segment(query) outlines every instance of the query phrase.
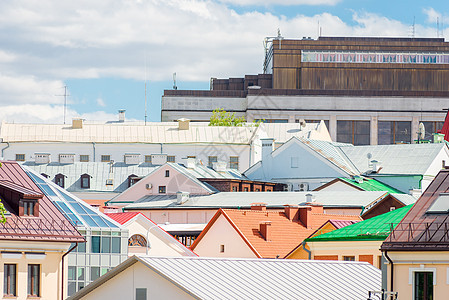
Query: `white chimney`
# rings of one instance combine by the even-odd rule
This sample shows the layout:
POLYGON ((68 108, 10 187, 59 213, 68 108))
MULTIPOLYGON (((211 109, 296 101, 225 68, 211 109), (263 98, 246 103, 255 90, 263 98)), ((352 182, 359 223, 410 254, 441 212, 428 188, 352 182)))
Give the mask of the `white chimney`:
POLYGON ((273 152, 274 148, 274 139, 272 138, 263 138, 261 139, 262 145, 262 160, 273 152))
POLYGON ((176 204, 179 205, 184 203, 189 200, 189 197, 190 193, 188 192, 182 192, 180 191, 176 193, 177 198, 176 199, 176 204))
POLYGON ((223 161, 216 161, 218 162, 213 162, 213 169, 217 172, 224 172, 226 171, 227 163, 223 161))
POLYGON ((378 171, 378 166, 380 163, 379 161, 375 160, 371 160, 372 170, 373 173, 377 173, 378 171))
POLYGON ((189 130, 189 126, 190 120, 185 118, 181 118, 177 120, 178 122, 178 129, 181 130, 189 130))
POLYGON ((72 128, 75 129, 82 129, 83 127, 83 119, 81 118, 73 118, 72 121, 72 128))
POLYGON ((310 193, 309 193, 305 195, 306 199, 306 203, 311 203, 315 201, 315 197, 310 193))
POLYGON ((196 167, 196 158, 187 158, 186 162, 186 166, 187 168, 192 169, 196 167))
POLYGON ((125 111, 127 110, 123 109, 119 109, 121 110, 118 110, 119 118, 119 122, 125 122, 125 111))

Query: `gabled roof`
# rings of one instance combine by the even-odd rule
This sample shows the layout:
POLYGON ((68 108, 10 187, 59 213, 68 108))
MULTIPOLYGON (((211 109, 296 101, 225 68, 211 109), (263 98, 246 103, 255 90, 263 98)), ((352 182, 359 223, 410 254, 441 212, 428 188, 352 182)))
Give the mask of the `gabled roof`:
POLYGON ((394 188, 375 179, 363 177, 363 182, 359 183, 358 181, 351 178, 346 178, 342 177, 337 179, 345 182, 362 190, 367 191, 385 191, 391 193, 403 194, 404 193, 394 188))
POLYGON ((391 231, 391 225, 400 222, 407 212, 411 209, 412 205, 409 205, 386 213, 360 222, 326 233, 307 239, 306 242, 329 241, 352 240, 350 241, 361 240, 385 240, 391 231))
POLYGON ((308 202, 306 195, 311 194, 316 202, 322 204, 326 207, 364 207, 389 195, 387 192, 379 191, 344 191, 340 192, 328 191, 309 191, 307 192, 224 192, 208 195, 190 195, 189 200, 181 204, 175 204, 176 195, 163 195, 145 196, 131 204, 127 205, 124 209, 162 209, 171 208, 175 209, 196 208, 249 208, 254 201, 266 203, 268 207, 276 207, 281 208, 287 204, 293 205, 304 204, 308 202))
POLYGON ((370 264, 365 262, 328 261, 272 259, 224 258, 183 257, 175 258, 133 256, 89 285, 79 291, 68 299, 80 299, 136 263, 141 263, 151 271, 166 279, 175 286, 194 298, 201 299, 320 299, 366 299, 368 291, 381 290, 381 271, 370 264))
MULTIPOLYGON (((54 205, 47 195, 45 195, 26 172, 15 162, 4 161, 0 169, 1 186, 28 196, 39 198, 39 215, 35 217, 29 217, 19 216, 11 208, 6 216, 8 221, 4 224, 0 224, 0 240, 15 240, 38 241, 71 242, 84 242, 84 238, 54 205)), ((13 200, 8 199, 6 195, 2 195, 2 201, 7 209, 11 207, 13 200)))
POLYGON ((449 251, 449 202, 447 196, 449 192, 449 169, 445 168, 439 172, 432 182, 402 220, 395 228, 382 245, 381 250, 386 251, 449 251), (441 206, 440 211, 431 211, 432 206, 436 203, 441 206))
POLYGON ((444 139, 445 141, 449 141, 449 109, 448 112, 446 114, 445 120, 443 124, 443 126, 439 133, 444 134, 444 139))
POLYGON ((361 220, 359 216, 316 213, 311 214, 312 221, 307 229, 301 221, 292 221, 288 219, 284 211, 278 211, 268 210, 264 211, 248 210, 220 209, 214 216, 191 247, 192 251, 198 245, 221 214, 234 228, 255 254, 257 257, 268 258, 284 257, 288 253, 303 240, 309 236, 330 219, 351 220, 361 220), (259 231, 260 222, 271 221, 270 228, 271 232, 269 241, 265 240, 259 231))

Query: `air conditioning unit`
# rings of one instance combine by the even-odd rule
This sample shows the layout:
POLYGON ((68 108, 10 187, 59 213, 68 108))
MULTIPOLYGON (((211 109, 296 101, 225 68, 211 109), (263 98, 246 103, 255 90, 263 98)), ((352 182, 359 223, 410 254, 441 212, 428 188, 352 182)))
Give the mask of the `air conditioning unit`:
POLYGON ((299 183, 298 186, 299 191, 307 191, 309 190, 308 183, 299 183))
POLYGON ((148 190, 152 189, 152 184, 151 183, 147 183, 145 186, 147 190, 148 190))

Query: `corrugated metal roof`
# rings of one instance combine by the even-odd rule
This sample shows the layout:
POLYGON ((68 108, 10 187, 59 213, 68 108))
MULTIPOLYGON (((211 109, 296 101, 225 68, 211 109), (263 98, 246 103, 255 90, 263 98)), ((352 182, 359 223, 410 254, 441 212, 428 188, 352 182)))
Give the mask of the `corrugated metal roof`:
POLYGON ((306 127, 302 127, 300 123, 263 123, 260 125, 263 132, 261 135, 263 137, 274 138, 276 143, 284 143, 293 137, 312 139, 317 137, 317 133, 321 132, 323 136, 319 138, 329 137, 326 140, 330 142, 331 140, 330 136, 326 128, 324 128, 318 123, 306 123, 306 127))
POLYGON ((201 299, 323 299, 366 299, 369 290, 379 290, 381 285, 381 271, 367 263, 361 262, 322 261, 259 259, 189 258, 188 259, 139 257, 147 264, 161 274, 201 299))
POLYGON ((342 228, 307 239, 308 242, 325 241, 350 240, 383 240, 391 233, 391 223, 399 223, 410 209, 413 205, 409 205, 377 216, 342 228))
POLYGON ((192 208, 196 207, 215 208, 229 208, 250 207, 253 202, 262 202, 267 204, 267 206, 281 207, 287 204, 293 205, 304 204, 307 202, 306 194, 312 194, 316 203, 320 203, 326 206, 346 206, 363 207, 381 198, 385 197, 388 193, 380 191, 343 191, 339 192, 333 191, 311 191, 307 192, 222 192, 210 195, 200 195, 190 196, 189 200, 181 204, 175 204, 176 195, 152 196, 146 196, 125 207, 126 209, 165 208, 192 208))
POLYGON ((359 183, 358 181, 351 178, 347 178, 341 177, 339 179, 344 181, 352 185, 360 188, 366 191, 386 191, 390 193, 403 194, 402 192, 375 179, 367 178, 363 178, 363 182, 359 183))
POLYGON ((369 160, 376 160, 380 162, 377 166, 382 167, 382 169, 379 174, 411 174, 416 175, 425 174, 431 164, 439 152, 445 147, 448 147, 443 143, 435 144, 431 143, 427 144, 407 144, 385 145, 367 146, 339 147, 348 157, 361 173, 363 173, 371 169, 368 165, 369 160), (371 153, 371 159, 367 158, 368 153, 371 153))

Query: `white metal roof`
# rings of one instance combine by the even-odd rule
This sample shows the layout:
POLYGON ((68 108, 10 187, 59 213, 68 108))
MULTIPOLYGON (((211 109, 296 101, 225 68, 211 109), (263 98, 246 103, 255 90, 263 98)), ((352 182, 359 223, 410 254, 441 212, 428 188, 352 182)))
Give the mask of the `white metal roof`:
POLYGON ((370 264, 365 262, 325 261, 274 259, 224 258, 203 258, 185 257, 173 258, 140 256, 132 257, 117 267, 77 293, 70 299, 79 299, 134 263, 141 263, 194 297, 200 299, 289 299, 322 300, 349 299, 354 300, 368 298, 368 291, 381 290, 381 271, 370 264))
POLYGON ((261 202, 273 207, 281 207, 286 204, 295 205, 305 204, 307 201, 306 194, 312 194, 314 202, 329 206, 339 206, 346 207, 350 206, 357 207, 363 207, 381 198, 385 197, 389 193, 382 191, 310 191, 306 192, 224 192, 208 195, 198 195, 190 196, 189 200, 181 204, 176 204, 176 195, 164 195, 146 196, 125 207, 125 209, 178 208, 225 208, 248 207, 253 203, 257 202, 261 202))

